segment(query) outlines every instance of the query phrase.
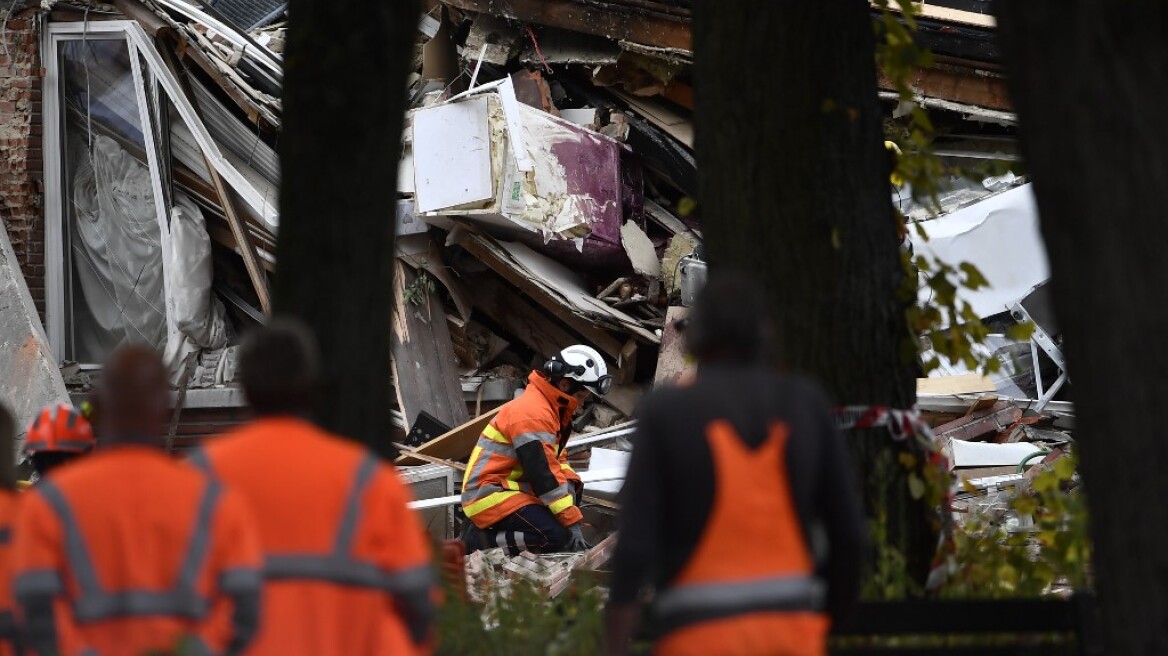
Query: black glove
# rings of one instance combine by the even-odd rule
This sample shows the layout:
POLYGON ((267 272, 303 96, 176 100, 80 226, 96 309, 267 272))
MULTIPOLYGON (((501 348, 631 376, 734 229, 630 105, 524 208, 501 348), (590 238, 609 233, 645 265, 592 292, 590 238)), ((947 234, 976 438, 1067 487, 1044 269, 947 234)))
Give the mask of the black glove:
POLYGON ((587 551, 591 546, 584 538, 581 527, 581 523, 578 523, 568 528, 570 535, 567 547, 568 551, 577 552, 587 551))

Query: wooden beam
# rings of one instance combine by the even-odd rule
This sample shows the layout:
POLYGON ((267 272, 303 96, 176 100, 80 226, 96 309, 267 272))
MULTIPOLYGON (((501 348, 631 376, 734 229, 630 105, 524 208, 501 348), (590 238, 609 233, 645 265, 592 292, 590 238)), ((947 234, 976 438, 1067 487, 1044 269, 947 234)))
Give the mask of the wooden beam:
POLYGON ((654 47, 672 49, 692 54, 692 22, 688 17, 669 14, 666 6, 654 7, 653 3, 641 2, 635 6, 611 4, 605 7, 568 0, 442 0, 445 4, 460 9, 483 13, 515 20, 605 37, 617 41, 627 41, 654 47))
MULTIPOLYGON (((607 331, 582 318, 577 316, 537 283, 523 275, 518 273, 502 262, 494 252, 479 242, 473 235, 460 241, 460 245, 525 294, 537 302, 548 311, 561 319, 598 349, 606 354, 615 361, 619 359, 624 343, 607 331)), ((575 339, 566 344, 572 344, 575 339)))
POLYGON ((974 12, 933 5, 926 2, 915 3, 918 17, 975 26, 989 28, 996 28, 996 19, 994 15, 974 12))
POLYGON ((204 158, 222 207, 225 211, 229 227, 238 244, 238 251, 243 258, 244 264, 263 312, 270 317, 272 310, 272 302, 266 274, 254 245, 248 236, 244 221, 240 219, 231 193, 216 170, 204 153, 204 158))
POLYGON ((457 471, 462 472, 466 470, 468 464, 427 455, 419 452, 414 448, 402 443, 394 443, 401 453, 430 464, 446 466, 451 468, 457 471))
MULTIPOLYGON (((996 19, 994 15, 962 10, 940 6, 926 2, 914 2, 915 8, 915 17, 987 28, 996 28, 996 19)), ((899 5, 894 2, 888 2, 888 9, 895 13, 901 13, 899 5)), ((870 2, 870 6, 874 9, 881 9, 877 2, 870 2)))
MULTIPOLYGON (((263 312, 270 316, 272 311, 270 291, 266 274, 254 246, 248 235, 245 219, 240 218, 232 193, 207 155, 200 147, 205 167, 209 174, 220 205, 226 216, 227 222, 237 244, 237 250, 241 256, 263 312)), ((181 70, 175 54, 169 48, 161 48, 160 51, 172 73, 179 82, 197 118, 202 121, 202 113, 191 87, 190 80, 185 70, 181 70)))
MULTIPOLYGON (((909 86, 915 93, 928 98, 936 98, 958 103, 1002 111, 1014 111, 1007 91, 1004 77, 981 73, 975 70, 949 66, 938 66, 930 69, 921 69, 912 73, 908 80, 909 86)), ((882 72, 878 72, 878 84, 881 89, 892 91, 898 91, 892 83, 882 72)))
POLYGON ((419 453, 437 458, 452 460, 464 459, 468 458, 475 445, 479 436, 483 430, 499 411, 499 408, 495 408, 415 448, 411 453, 399 455, 395 462, 400 465, 410 465, 425 464, 422 460, 413 456, 419 453))
POLYGON ((399 260, 394 260, 394 299, 391 341, 395 388, 401 410, 408 425, 415 421, 420 411, 424 410, 446 425, 455 425, 467 421, 467 411, 453 345, 447 324, 445 307, 437 292, 423 288, 415 290, 422 302, 415 306, 407 297, 407 291, 418 281, 418 274, 399 260))
MULTIPOLYGON (((234 250, 238 252, 238 242, 230 230, 217 223, 208 222, 206 228, 211 238, 225 247, 234 250)), ((261 265, 269 272, 275 272, 275 264, 264 258, 260 258, 261 265)))

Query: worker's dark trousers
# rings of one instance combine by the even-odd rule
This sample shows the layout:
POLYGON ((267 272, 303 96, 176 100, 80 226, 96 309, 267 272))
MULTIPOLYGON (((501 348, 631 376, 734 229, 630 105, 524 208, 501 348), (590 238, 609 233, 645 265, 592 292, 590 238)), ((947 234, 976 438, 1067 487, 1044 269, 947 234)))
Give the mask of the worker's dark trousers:
POLYGON ((522 508, 487 529, 479 529, 468 521, 461 538, 467 545, 467 554, 478 550, 499 547, 507 547, 509 555, 517 555, 521 552, 544 553, 565 551, 569 538, 569 533, 558 521, 546 506, 539 505, 529 505, 522 508))

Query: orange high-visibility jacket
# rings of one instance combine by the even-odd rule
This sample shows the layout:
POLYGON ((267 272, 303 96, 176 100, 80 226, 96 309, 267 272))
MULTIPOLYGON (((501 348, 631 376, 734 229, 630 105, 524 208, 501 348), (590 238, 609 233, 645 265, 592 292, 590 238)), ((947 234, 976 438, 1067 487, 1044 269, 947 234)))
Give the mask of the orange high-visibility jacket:
POLYGON ((548 507, 563 526, 571 526, 582 520, 582 514, 575 504, 574 493, 581 480, 568 463, 565 446, 570 433, 570 421, 578 403, 574 397, 559 390, 540 372, 531 372, 527 388, 518 398, 504 405, 480 436, 470 458, 463 480, 462 505, 465 515, 480 528, 488 528, 524 506, 542 504, 548 507))
POLYGON ((823 584, 815 578, 813 562, 787 480, 785 452, 789 429, 784 423, 772 424, 769 438, 754 451, 743 442, 729 422, 718 421, 706 428, 714 464, 716 490, 710 516, 693 555, 670 586, 657 595, 654 612, 666 633, 656 644, 653 653, 668 656, 783 654, 787 656, 826 656, 826 637, 830 621, 821 611, 823 584))
POLYGON ((15 535, 15 595, 25 620, 29 645, 39 654, 126 656, 183 648, 192 654, 239 654, 256 632, 260 589, 260 556, 258 543, 242 498, 207 476, 151 447, 117 445, 60 470, 24 494, 15 535))
POLYGON ((287 417, 261 419, 208 443, 191 461, 241 493, 255 513, 264 556, 264 602, 261 632, 251 652, 256 656, 347 656, 359 654, 413 654, 421 650, 429 628, 435 594, 430 545, 419 520, 407 506, 411 496, 392 468, 356 443, 325 432, 307 421, 287 417))
POLYGON ((11 547, 13 526, 16 517, 18 493, 8 490, 0 489, 0 656, 10 656, 17 653, 16 644, 18 640, 14 603, 12 596, 12 551, 11 547))

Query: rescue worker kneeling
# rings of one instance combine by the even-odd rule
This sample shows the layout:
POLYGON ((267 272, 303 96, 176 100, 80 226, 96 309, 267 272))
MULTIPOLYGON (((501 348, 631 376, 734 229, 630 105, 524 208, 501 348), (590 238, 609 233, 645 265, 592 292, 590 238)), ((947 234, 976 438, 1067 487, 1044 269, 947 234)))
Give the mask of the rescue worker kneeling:
POLYGON ((606 394, 612 383, 601 355, 589 346, 575 345, 566 348, 546 363, 542 371, 532 371, 527 388, 518 398, 504 405, 488 426, 483 430, 471 455, 463 481, 462 508, 469 521, 462 537, 469 552, 501 546, 514 556, 523 551, 538 553, 585 550, 589 547, 581 531, 582 514, 578 506, 584 485, 567 461, 566 444, 571 432, 571 420, 578 407, 592 396, 606 394))

